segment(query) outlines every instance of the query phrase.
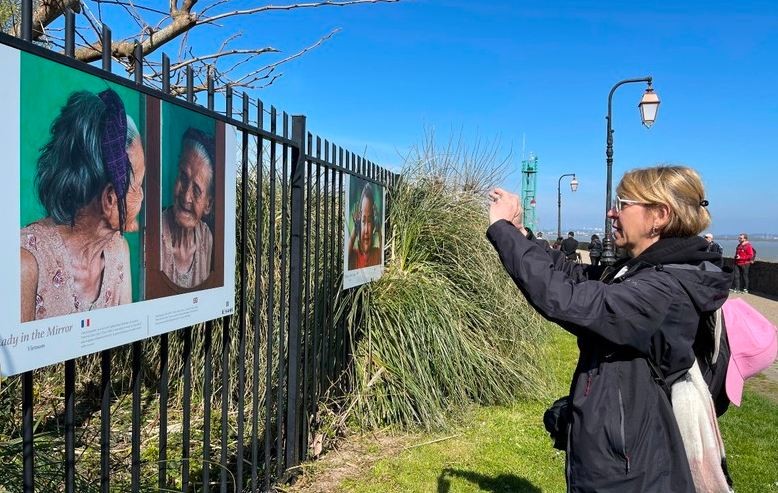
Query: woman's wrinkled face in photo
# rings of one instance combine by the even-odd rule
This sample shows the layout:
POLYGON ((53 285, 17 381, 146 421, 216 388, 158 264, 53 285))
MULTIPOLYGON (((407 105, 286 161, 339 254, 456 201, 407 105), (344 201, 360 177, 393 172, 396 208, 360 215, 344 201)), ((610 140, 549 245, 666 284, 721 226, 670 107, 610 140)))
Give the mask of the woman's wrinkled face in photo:
POLYGON ((139 138, 137 137, 127 149, 127 153, 131 163, 132 171, 131 179, 126 198, 126 220, 125 231, 130 232, 135 232, 139 230, 139 226, 138 215, 140 211, 144 197, 144 192, 142 187, 145 174, 145 154, 139 138))
POLYGON ((192 229, 196 227, 204 216, 210 212, 212 200, 210 193, 210 185, 213 178, 211 168, 207 160, 194 150, 187 148, 182 153, 179 163, 179 170, 174 189, 174 212, 176 223, 184 229, 192 229))
POLYGON ((360 222, 361 226, 359 242, 360 244, 360 250, 364 252, 368 251, 372 245, 374 228, 374 206, 372 201, 368 197, 364 197, 361 204, 360 217, 360 222))

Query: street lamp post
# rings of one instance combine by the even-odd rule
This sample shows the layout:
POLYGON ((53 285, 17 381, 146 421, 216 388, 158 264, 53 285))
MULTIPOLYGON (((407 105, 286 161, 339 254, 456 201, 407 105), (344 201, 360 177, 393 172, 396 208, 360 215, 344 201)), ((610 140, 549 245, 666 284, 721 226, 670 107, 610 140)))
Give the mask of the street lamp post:
POLYGON ((568 174, 564 174, 559 177, 558 184, 558 219, 557 238, 561 237, 561 182, 562 178, 569 176, 573 177, 570 183, 571 189, 574 193, 577 190, 579 182, 578 182, 574 173, 570 173, 568 174))
POLYGON ((615 261, 615 252, 613 247, 612 224, 607 215, 611 207, 612 199, 612 175, 613 153, 612 106, 612 98, 616 89, 624 84, 646 82, 647 87, 638 106, 641 113, 641 121, 649 129, 655 121, 660 101, 658 95, 653 91, 651 75, 643 78, 627 79, 620 81, 613 86, 608 97, 608 112, 606 118, 607 125, 606 144, 606 166, 607 170, 606 183, 606 205, 605 230, 601 262, 605 265, 613 265, 615 261))

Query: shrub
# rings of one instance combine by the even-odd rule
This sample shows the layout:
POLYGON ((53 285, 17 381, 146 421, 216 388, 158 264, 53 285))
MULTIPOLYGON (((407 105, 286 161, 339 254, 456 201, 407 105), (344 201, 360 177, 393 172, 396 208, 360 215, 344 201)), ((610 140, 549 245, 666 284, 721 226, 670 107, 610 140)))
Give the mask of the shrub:
POLYGON ((542 321, 515 288, 486 239, 486 192, 506 163, 495 163, 493 149, 468 153, 459 146, 437 154, 432 138, 424 147, 408 156, 400 185, 390 196, 389 222, 391 230, 386 271, 380 280, 354 290, 351 301, 343 304, 352 336, 355 371, 354 392, 348 407, 353 422, 369 428, 388 424, 415 425, 431 428, 445 424, 449 409, 468 403, 490 404, 510 402, 518 397, 542 395, 545 381, 538 369, 543 352, 545 336, 542 321))

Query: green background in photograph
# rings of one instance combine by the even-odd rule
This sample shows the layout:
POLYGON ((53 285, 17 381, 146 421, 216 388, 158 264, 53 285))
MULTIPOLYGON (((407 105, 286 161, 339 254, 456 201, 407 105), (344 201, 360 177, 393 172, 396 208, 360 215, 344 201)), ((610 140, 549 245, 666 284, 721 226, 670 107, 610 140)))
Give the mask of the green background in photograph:
POLYGON ((161 166, 161 205, 163 210, 173 204, 173 192, 178 169, 178 162, 181 150, 181 140, 187 129, 191 127, 202 131, 213 137, 215 130, 215 120, 209 117, 196 112, 167 102, 162 102, 161 166))
MULTIPOLYGON (((358 214, 361 206, 360 199, 362 191, 367 181, 353 175, 349 175, 350 179, 349 188, 349 197, 350 211, 348 217, 348 233, 354 230, 354 216, 358 214)), ((383 246, 376 240, 383 234, 382 229, 383 207, 383 188, 373 182, 374 202, 378 219, 375 225, 375 232, 373 242, 373 246, 378 247, 383 246)))
MULTIPOLYGON (((34 179, 40 150, 50 140, 50 127, 72 92, 83 90, 99 93, 107 88, 115 90, 124 103, 127 114, 133 118, 142 136, 145 136, 144 115, 144 96, 138 92, 34 55, 21 52, 21 124, 20 135, 21 139, 20 202, 20 228, 47 216, 45 210, 39 201, 34 179)), ((133 301, 139 301, 141 297, 142 252, 140 232, 125 234, 130 250, 133 301)), ((145 214, 141 210, 140 219, 145 214)))

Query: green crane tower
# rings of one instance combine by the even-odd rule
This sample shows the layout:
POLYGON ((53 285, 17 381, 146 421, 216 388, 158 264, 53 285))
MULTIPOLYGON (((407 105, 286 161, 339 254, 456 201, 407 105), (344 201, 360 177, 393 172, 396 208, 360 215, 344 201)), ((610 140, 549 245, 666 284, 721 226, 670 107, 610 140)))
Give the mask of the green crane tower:
POLYGON ((522 161, 522 188, 521 193, 523 212, 523 221, 524 225, 534 231, 537 229, 537 224, 535 210, 536 182, 538 167, 538 158, 532 153, 530 153, 528 159, 522 161))

